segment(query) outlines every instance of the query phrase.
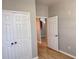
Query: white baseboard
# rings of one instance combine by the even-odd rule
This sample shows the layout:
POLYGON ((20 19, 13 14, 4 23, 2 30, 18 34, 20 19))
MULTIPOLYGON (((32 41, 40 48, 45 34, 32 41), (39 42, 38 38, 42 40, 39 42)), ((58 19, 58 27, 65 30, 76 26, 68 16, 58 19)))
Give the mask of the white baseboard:
POLYGON ((32 58, 34 59, 38 59, 38 55, 37 57, 32 58))
POLYGON ((74 56, 70 54, 66 53, 68 52, 64 52, 60 50, 59 51, 59 52, 69 56, 75 59, 76 59, 76 56, 74 56))

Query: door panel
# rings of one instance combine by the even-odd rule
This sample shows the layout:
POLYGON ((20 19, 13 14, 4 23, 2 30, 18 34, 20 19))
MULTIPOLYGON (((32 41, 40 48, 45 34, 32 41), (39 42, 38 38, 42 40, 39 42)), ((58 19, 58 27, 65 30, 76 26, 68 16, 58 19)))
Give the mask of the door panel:
POLYGON ((3 34, 2 32, 3 38, 2 36, 3 40, 2 39, 3 47, 2 45, 3 49, 3 59, 13 59, 14 57, 13 58, 14 52, 13 51, 14 49, 12 45, 11 44, 12 40, 13 42, 13 34, 12 29, 13 31, 12 26, 14 25, 11 25, 13 21, 9 19, 13 18, 12 17, 12 15, 10 14, 2 14, 5 15, 1 18, 3 18, 3 34), (8 53, 8 54, 7 55, 7 53, 8 53))
POLYGON ((56 16, 54 17, 52 17, 48 18, 47 23, 47 28, 48 40, 48 47, 52 49, 58 50, 58 17, 56 16))
POLYGON ((16 39, 15 42, 17 42, 17 44, 16 44, 16 55, 18 55, 18 56, 16 56, 18 59, 26 59, 27 56, 27 59, 29 59, 29 52, 30 52, 30 49, 29 48, 31 48, 29 43, 31 43, 31 41, 29 39, 32 39, 30 38, 30 34, 29 34, 30 26, 28 26, 30 23, 28 22, 28 20, 26 20, 26 18, 27 16, 24 15, 19 15, 17 14, 17 20, 15 20, 15 22, 16 24, 15 24, 15 30, 16 32, 15 32, 16 35, 15 36, 16 38, 15 38, 16 39), (28 38, 26 39, 26 38, 28 38), (28 42, 30 42, 28 43, 28 42), (20 17, 19 16, 20 16, 20 17), (28 34, 28 35, 27 35, 28 34), (18 42, 17 41, 18 41, 18 42), (26 44, 27 43, 27 44, 26 44), (18 53, 17 53, 18 52, 18 53), (22 57, 21 57, 22 56, 22 57))
POLYGON ((2 36, 3 34, 2 47, 3 51, 2 52, 3 59, 32 59, 32 53, 31 48, 32 50, 31 45, 31 28, 30 19, 30 15, 27 11, 27 14, 26 12, 22 12, 10 11, 3 11, 3 17, 2 22, 3 20, 3 27, 2 25, 3 29, 3 30, 2 34, 3 32, 2 36))

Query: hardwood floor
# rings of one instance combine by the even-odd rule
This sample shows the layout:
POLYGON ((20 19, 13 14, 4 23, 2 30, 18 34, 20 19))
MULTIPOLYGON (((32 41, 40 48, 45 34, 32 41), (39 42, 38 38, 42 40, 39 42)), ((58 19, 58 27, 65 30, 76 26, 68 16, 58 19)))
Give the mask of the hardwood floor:
POLYGON ((54 50, 52 50, 47 47, 47 43, 44 41, 40 44, 38 44, 38 53, 39 59, 74 59, 70 57, 61 53, 54 50))

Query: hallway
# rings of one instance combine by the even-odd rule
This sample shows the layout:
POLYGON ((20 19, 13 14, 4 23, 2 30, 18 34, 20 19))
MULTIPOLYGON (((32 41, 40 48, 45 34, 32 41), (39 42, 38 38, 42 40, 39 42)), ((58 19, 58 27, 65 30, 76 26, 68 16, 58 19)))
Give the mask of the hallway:
POLYGON ((47 48, 47 44, 45 40, 43 38, 42 41, 43 39, 42 44, 38 44, 38 53, 39 59, 74 59, 61 53, 50 49, 51 48, 47 48))

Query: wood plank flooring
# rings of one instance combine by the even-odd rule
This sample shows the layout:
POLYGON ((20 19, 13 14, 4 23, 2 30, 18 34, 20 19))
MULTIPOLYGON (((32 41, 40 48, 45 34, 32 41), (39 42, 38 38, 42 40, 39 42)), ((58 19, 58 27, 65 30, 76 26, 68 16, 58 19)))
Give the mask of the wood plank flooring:
POLYGON ((38 44, 38 53, 39 59, 74 59, 70 57, 61 53, 54 50, 49 49, 46 44, 47 44, 47 43, 43 41, 41 44, 38 44))

